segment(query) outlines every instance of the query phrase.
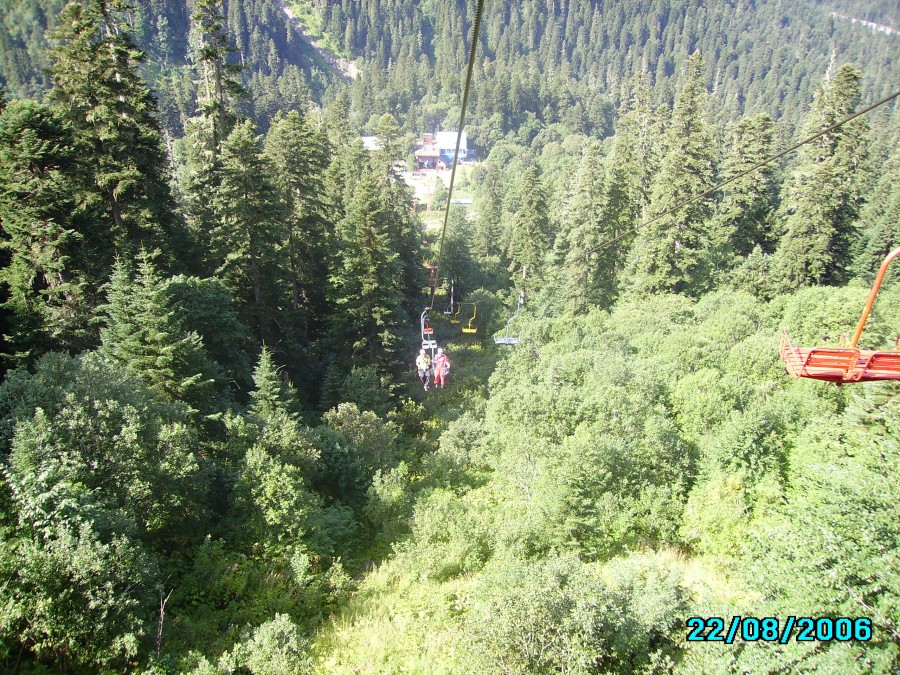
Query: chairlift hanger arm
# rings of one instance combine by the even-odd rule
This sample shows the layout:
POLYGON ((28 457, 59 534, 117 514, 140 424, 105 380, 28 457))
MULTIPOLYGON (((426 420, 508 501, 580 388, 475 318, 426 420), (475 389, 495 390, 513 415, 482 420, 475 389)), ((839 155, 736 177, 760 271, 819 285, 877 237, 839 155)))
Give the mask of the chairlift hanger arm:
POLYGON ((877 274, 862 314, 858 323, 852 339, 850 343, 851 347, 856 347, 880 288, 888 268, 892 261, 900 255, 900 247, 889 253, 881 265, 877 274))

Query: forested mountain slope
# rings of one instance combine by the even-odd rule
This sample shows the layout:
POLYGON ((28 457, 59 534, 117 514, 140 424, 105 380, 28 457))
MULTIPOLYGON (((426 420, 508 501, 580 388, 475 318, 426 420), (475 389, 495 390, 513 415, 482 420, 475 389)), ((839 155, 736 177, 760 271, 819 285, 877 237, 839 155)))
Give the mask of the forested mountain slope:
MULTIPOLYGON (((312 96, 321 97, 325 87, 337 77, 334 71, 294 29, 278 0, 253 0, 227 3, 222 8, 223 26, 230 36, 232 52, 227 56, 228 62, 245 68, 241 79, 248 92, 240 104, 242 113, 254 118, 265 126, 277 110, 302 109, 312 96)), ((185 120, 196 113, 198 102, 195 79, 189 65, 202 61, 196 19, 192 34, 192 14, 196 14, 209 2, 187 2, 183 0, 139 0, 126 5, 130 8, 120 18, 131 30, 136 45, 148 54, 143 72, 159 97, 161 120, 165 129, 176 136, 182 135, 185 120)), ((0 30, 0 85, 16 97, 33 96, 49 87, 47 48, 52 44, 47 32, 55 27, 65 0, 9 0, 0 8, 3 18, 0 30)))
MULTIPOLYGON (((647 73, 656 103, 672 100, 680 67, 698 49, 708 65, 704 81, 713 94, 715 112, 724 116, 762 111, 795 125, 830 64, 851 61, 865 68, 870 75, 865 96, 873 98, 886 95, 898 80, 897 35, 880 34, 833 16, 830 2, 811 3, 782 0, 691 2, 670 1, 578 2, 530 1, 500 1, 486 5, 484 29, 479 46, 482 64, 474 92, 471 137, 488 146, 508 130, 562 122, 572 131, 604 136, 611 131, 612 109, 628 97, 626 83, 635 73, 647 73)), ((398 2, 394 0, 309 0, 324 19, 326 28, 350 55, 369 64, 351 90, 358 110, 376 116, 388 111, 404 121, 409 130, 451 128, 456 113, 473 2, 398 2)), ((895 8, 875 13, 887 22, 897 20, 895 8)))
MULTIPOLYGON (((503 1, 488 6, 479 48, 483 64, 473 93, 470 138, 486 147, 510 131, 534 135, 543 127, 562 122, 570 131, 602 136, 612 133, 613 110, 627 98, 627 82, 635 73, 647 73, 656 104, 672 100, 680 67, 691 53, 700 50, 708 66, 705 77, 720 118, 763 110, 793 127, 812 98, 814 86, 834 63, 852 62, 867 69, 866 99, 884 96, 900 78, 896 44, 900 35, 880 33, 848 20, 856 15, 896 26, 896 7, 784 0, 719 0, 702 5, 680 1, 579 2, 503 1)), ((276 110, 302 106, 310 91, 319 102, 337 96, 352 104, 352 125, 372 127, 383 113, 392 113, 409 133, 455 125, 473 4, 385 0, 305 0, 291 5, 314 13, 327 38, 344 56, 356 60, 363 75, 346 90, 324 91, 337 75, 291 26, 278 1, 224 2, 223 14, 236 51, 228 59, 247 68, 242 80, 250 94, 242 110, 264 128, 276 110)), ((196 4, 179 0, 137 0, 127 18, 138 46, 148 52, 147 75, 159 95, 163 127, 180 135, 185 119, 195 113, 197 102, 185 63, 198 60, 190 36, 190 16, 196 4)), ((16 96, 32 95, 47 87, 46 33, 64 3, 60 0, 12 0, 2 8, 0 82, 16 96)))
MULTIPOLYGON (((816 340, 822 326, 851 323, 865 290, 814 288, 764 304, 743 293, 717 292, 695 301, 664 295, 620 302, 609 312, 593 311, 582 317, 528 318, 518 329, 523 343, 497 364, 486 396, 448 426, 421 482, 405 466, 391 472, 377 488, 384 516, 410 529, 394 558, 369 579, 315 646, 322 672, 394 672, 440 664, 444 672, 708 673, 713 672, 892 672, 898 660, 898 489, 900 408, 896 383, 853 389, 786 379, 777 352, 779 328, 790 324, 801 341, 816 340), (687 617, 776 616, 863 616, 874 617, 878 637, 865 643, 792 640, 786 647, 740 639, 736 645, 687 642, 687 617)), ((873 345, 900 329, 896 287, 871 325, 873 345)))

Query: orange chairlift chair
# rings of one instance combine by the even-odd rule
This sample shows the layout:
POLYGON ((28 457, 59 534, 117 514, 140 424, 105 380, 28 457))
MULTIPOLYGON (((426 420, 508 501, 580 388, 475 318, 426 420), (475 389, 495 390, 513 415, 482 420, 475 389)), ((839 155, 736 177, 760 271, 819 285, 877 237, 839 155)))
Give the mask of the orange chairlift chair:
POLYGON ((886 257, 879 270, 849 347, 830 347, 796 348, 792 345, 786 330, 782 332, 780 353, 789 373, 795 377, 803 377, 832 382, 837 384, 884 380, 900 380, 900 352, 896 343, 894 350, 884 351, 862 350, 856 347, 888 267, 892 261, 900 255, 900 248, 894 250, 886 257))

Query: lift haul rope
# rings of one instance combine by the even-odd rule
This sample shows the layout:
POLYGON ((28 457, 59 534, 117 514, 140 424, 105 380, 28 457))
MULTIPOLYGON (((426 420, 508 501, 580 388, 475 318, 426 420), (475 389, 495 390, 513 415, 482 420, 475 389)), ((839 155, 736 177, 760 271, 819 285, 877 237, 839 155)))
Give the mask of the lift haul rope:
MULTIPOLYGON (((441 234, 438 258, 434 273, 435 280, 437 280, 443 252, 445 236, 447 227, 458 159, 458 155, 460 147, 474 66, 474 62, 480 26, 483 10, 484 0, 477 0, 471 42, 468 59, 467 71, 461 107, 458 130, 454 154, 448 193, 441 234)), ((436 284, 431 289, 430 311, 433 307, 435 298, 436 284)))
POLYGON ((659 214, 646 221, 587 251, 586 254, 594 253, 618 241, 627 235, 635 232, 670 214, 675 212, 691 203, 714 193, 729 184, 798 149, 808 143, 900 96, 900 89, 887 97, 866 107, 859 111, 771 157, 695 196, 683 201, 670 209, 659 214))

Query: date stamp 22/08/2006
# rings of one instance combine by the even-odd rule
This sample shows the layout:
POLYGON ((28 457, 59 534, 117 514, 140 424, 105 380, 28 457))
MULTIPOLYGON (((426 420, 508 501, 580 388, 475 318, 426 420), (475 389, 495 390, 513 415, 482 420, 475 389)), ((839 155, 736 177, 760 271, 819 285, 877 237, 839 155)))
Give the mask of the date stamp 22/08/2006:
POLYGON ((722 617, 692 617, 686 620, 687 641, 722 642, 732 645, 736 639, 746 642, 766 641, 786 644, 793 639, 799 642, 814 641, 867 641, 871 639, 874 625, 869 617, 824 617, 818 618, 789 616, 784 620, 774 617, 765 617, 761 618, 736 615, 728 621, 722 617))

